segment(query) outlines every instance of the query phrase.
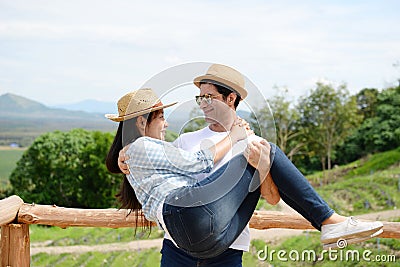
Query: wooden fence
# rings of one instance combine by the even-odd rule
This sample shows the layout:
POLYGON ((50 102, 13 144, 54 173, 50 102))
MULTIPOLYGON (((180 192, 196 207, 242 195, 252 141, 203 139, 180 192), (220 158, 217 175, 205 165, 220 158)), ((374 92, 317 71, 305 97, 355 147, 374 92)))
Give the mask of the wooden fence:
MULTIPOLYGON (((0 201, 1 248, 0 253, 1 263, 0 267, 16 266, 23 267, 30 265, 30 249, 29 224, 36 224, 56 226, 63 228, 70 227, 104 227, 111 228, 134 227, 135 223, 135 217, 131 215, 127 216, 127 210, 107 209, 83 209, 67 208, 48 205, 25 204, 22 199, 17 196, 12 196, 0 201)), ((251 228, 260 229, 280 228, 295 229, 315 229, 309 222, 299 215, 287 214, 281 212, 265 211, 256 211, 253 215, 249 223, 251 228)), ((379 237, 384 238, 396 238, 400 239, 400 222, 383 222, 384 225, 383 232, 379 237)))

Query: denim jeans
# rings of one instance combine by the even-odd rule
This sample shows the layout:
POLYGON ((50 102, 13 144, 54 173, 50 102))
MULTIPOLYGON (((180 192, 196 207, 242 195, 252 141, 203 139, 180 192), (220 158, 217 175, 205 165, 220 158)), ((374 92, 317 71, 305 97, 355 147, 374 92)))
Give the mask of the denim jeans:
POLYGON ((296 167, 276 145, 272 144, 270 145, 276 147, 274 160, 270 170, 271 175, 274 182, 278 188, 281 198, 284 202, 294 209, 312 224, 316 229, 321 230, 322 222, 331 216, 334 212, 322 198, 318 194, 306 179, 296 167))
POLYGON ((161 251, 162 256, 161 261, 161 267, 196 267, 200 266, 215 267, 242 267, 242 259, 243 251, 239 250, 232 249, 228 249, 219 255, 215 257, 204 259, 197 258, 190 255, 178 248, 168 239, 163 239, 163 245, 161 251))
MULTIPOLYGON (((259 183, 258 172, 248 164, 243 155, 238 155, 207 178, 199 182, 195 186, 180 188, 170 194, 165 201, 163 209, 163 216, 165 224, 172 238, 184 252, 200 259, 216 257, 228 248, 242 231, 250 219, 260 196, 259 188, 253 191, 254 183, 259 183), (201 196, 205 194, 197 194, 204 187, 217 180, 221 185, 235 181, 233 188, 217 200, 201 205, 201 196), (186 198, 192 200, 193 206, 173 205, 186 198)), ((307 180, 279 148, 271 143, 271 167, 270 172, 274 181, 278 188, 281 198, 310 222, 316 228, 320 230, 323 221, 332 215, 334 211, 326 203, 316 192, 307 180)))
POLYGON ((172 238, 184 252, 196 258, 203 259, 215 257, 226 251, 243 230, 252 216, 260 196, 260 192, 259 188, 251 192, 248 191, 253 181, 259 183, 258 171, 248 164, 244 156, 241 154, 232 159, 208 177, 192 186, 179 188, 168 195, 164 203, 163 210, 163 216, 164 222, 172 238), (217 193, 219 188, 227 185, 232 185, 227 187, 229 191, 222 190, 223 194, 213 201, 208 201, 204 204, 204 196, 214 194, 211 192, 214 188, 217 193), (206 187, 211 184, 211 187, 206 187))

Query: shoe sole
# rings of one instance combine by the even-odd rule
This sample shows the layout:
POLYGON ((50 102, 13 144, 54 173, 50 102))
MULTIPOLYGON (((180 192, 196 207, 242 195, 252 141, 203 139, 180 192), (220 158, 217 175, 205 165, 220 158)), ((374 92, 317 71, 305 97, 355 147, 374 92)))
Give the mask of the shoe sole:
POLYGON ((343 238, 338 239, 336 242, 323 245, 323 249, 326 250, 336 248, 344 249, 343 248, 347 247, 348 244, 353 244, 362 242, 368 240, 377 236, 383 233, 383 229, 380 229, 374 233, 370 235, 362 236, 360 236, 356 238, 345 239, 343 238))
POLYGON ((338 237, 321 240, 322 243, 324 244, 337 242, 340 239, 344 239, 346 240, 358 238, 362 237, 369 236, 382 229, 383 227, 383 225, 380 226, 369 230, 353 233, 348 235, 340 236, 338 237))

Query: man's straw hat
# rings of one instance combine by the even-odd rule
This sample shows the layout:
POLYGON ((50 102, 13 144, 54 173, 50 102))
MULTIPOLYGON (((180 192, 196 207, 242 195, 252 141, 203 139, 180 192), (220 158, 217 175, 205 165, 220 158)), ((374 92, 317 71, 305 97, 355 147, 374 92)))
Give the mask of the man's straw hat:
POLYGON ((120 98, 117 105, 118 109, 118 114, 105 114, 105 117, 113 121, 119 122, 127 120, 153 111, 162 109, 176 104, 178 102, 170 103, 172 104, 163 105, 160 100, 157 96, 152 89, 147 88, 143 88, 131 92, 127 94, 120 98))
POLYGON ((200 82, 207 82, 223 86, 237 93, 241 96, 241 99, 245 99, 248 93, 245 87, 245 81, 243 75, 239 72, 234 69, 224 65, 218 64, 212 64, 209 68, 206 74, 195 78, 193 83, 200 88, 200 82))

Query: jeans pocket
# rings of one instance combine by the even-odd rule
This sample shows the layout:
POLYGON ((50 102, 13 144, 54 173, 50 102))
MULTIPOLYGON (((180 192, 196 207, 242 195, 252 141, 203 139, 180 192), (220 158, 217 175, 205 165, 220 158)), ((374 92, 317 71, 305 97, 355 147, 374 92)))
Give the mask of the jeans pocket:
POLYGON ((204 241, 214 234, 214 223, 215 217, 213 212, 206 206, 202 205, 203 206, 189 207, 185 207, 177 210, 178 215, 183 231, 186 235, 187 239, 191 246, 195 245, 204 241))

